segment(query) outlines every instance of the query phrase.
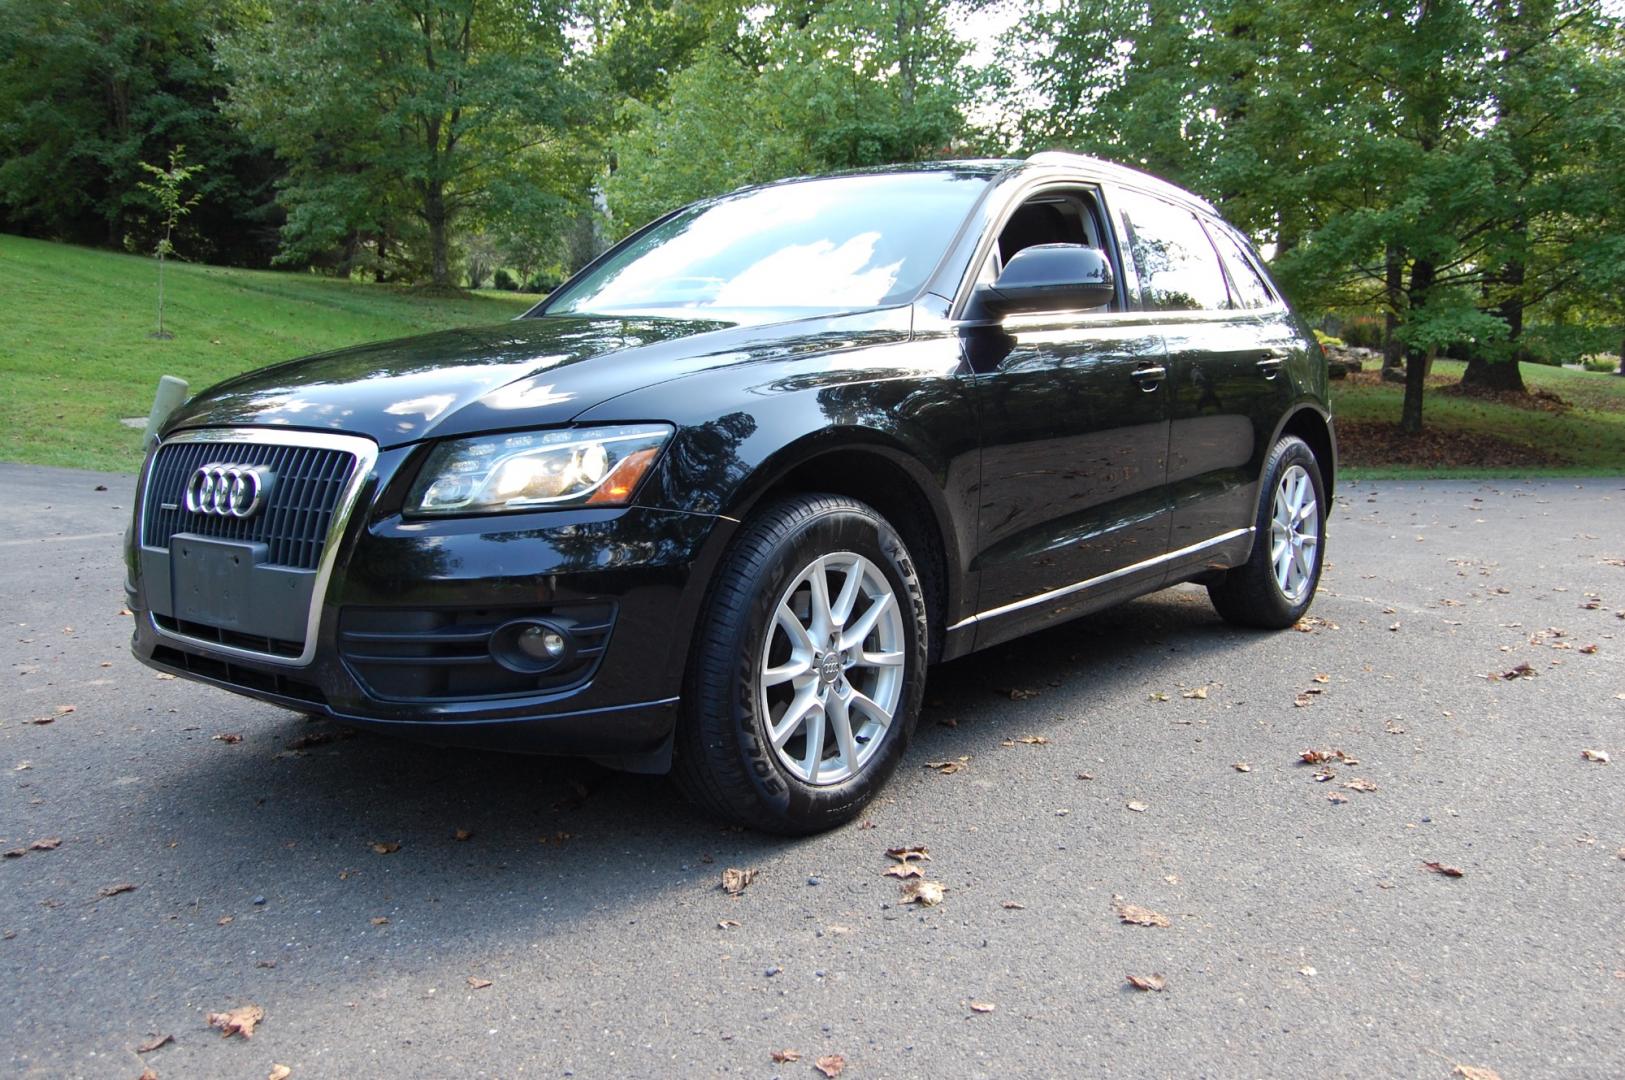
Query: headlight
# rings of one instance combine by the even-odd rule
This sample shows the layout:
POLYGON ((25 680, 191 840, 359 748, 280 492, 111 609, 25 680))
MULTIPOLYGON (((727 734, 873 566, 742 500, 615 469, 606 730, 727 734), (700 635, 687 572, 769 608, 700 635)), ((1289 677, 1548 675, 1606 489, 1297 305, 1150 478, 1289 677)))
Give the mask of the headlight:
POLYGON ((416 479, 406 503, 405 513, 419 515, 484 513, 527 509, 625 505, 673 432, 670 425, 656 424, 510 434, 444 442, 434 449, 416 479))

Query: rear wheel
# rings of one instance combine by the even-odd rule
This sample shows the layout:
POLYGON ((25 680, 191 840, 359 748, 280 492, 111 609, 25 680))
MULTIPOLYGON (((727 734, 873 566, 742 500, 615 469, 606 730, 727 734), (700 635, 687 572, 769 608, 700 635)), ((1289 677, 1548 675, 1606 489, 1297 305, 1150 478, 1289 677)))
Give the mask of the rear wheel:
POLYGON ((730 820, 771 831, 810 834, 852 819, 893 772, 910 738, 923 691, 927 614, 911 557, 897 534, 875 510, 856 500, 817 494, 783 500, 765 507, 748 522, 714 581, 689 669, 673 776, 694 802, 730 820))
POLYGON ((1222 578, 1209 586, 1210 598, 1223 619, 1237 625, 1273 629, 1289 627, 1308 610, 1318 586, 1324 550, 1325 498, 1319 465, 1311 448, 1296 436, 1285 436, 1275 445, 1265 464, 1252 554, 1244 565, 1225 572, 1222 578))

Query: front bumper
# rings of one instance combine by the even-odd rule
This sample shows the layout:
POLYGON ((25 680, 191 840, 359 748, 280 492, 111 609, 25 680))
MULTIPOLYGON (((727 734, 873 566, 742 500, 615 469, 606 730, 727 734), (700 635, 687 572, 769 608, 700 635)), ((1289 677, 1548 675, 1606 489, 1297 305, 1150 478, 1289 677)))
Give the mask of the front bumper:
POLYGON ((342 531, 330 573, 320 587, 302 656, 257 656, 242 640, 207 642, 168 615, 176 606, 148 589, 180 589, 163 552, 143 547, 138 527, 127 560, 129 605, 136 618, 132 649, 138 659, 152 667, 280 705, 372 729, 444 744, 659 762, 673 730, 687 653, 705 582, 732 526, 726 518, 639 507, 499 515, 430 521, 405 519, 389 508, 395 475, 410 475, 412 450, 381 453, 342 531), (491 629, 532 617, 582 629, 580 662, 553 678, 518 675, 491 659, 491 629))

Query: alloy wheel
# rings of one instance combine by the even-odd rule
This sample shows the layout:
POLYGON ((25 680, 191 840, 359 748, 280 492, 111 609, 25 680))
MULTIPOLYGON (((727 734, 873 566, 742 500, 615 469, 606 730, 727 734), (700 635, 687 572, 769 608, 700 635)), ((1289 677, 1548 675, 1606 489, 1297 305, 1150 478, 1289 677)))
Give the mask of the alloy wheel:
POLYGON ((1304 466, 1293 464, 1283 473, 1274 495, 1271 529, 1271 564, 1276 585, 1288 602, 1295 604, 1305 596, 1312 582, 1319 539, 1319 512, 1313 483, 1304 466))
POLYGON ((789 773, 808 785, 828 786, 852 779, 873 758, 897 713, 903 689, 906 656, 903 613, 892 586, 875 562, 850 551, 820 556, 793 577, 776 602, 759 663, 758 702, 776 757, 789 773))

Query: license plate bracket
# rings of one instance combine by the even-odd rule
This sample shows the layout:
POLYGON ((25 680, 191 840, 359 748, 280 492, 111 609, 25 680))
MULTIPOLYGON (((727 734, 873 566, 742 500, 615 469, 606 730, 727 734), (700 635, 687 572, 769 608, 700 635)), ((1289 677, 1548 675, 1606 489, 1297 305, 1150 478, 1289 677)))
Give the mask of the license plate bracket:
POLYGON ((267 546, 262 543, 234 542, 178 535, 173 538, 170 549, 172 595, 175 618, 231 630, 242 630, 253 612, 255 595, 254 575, 256 567, 266 558, 267 546))

